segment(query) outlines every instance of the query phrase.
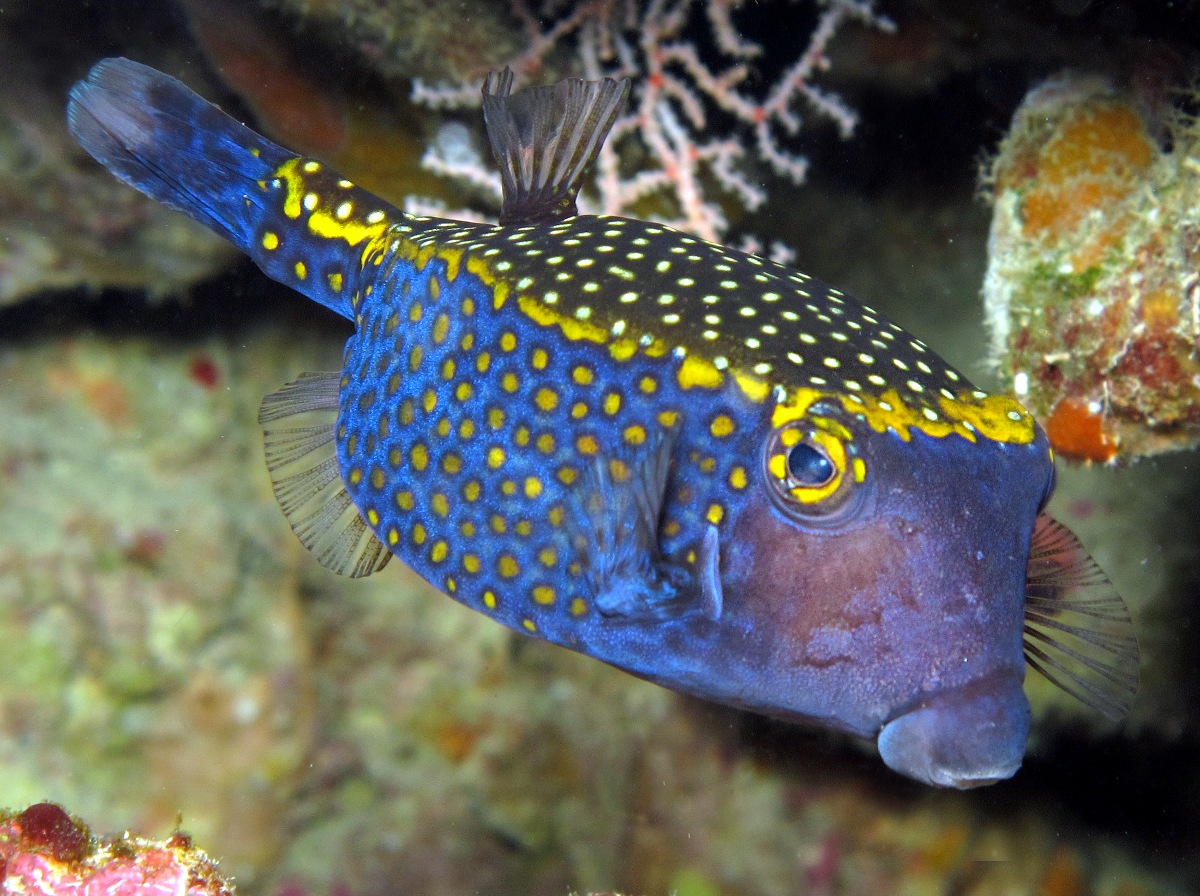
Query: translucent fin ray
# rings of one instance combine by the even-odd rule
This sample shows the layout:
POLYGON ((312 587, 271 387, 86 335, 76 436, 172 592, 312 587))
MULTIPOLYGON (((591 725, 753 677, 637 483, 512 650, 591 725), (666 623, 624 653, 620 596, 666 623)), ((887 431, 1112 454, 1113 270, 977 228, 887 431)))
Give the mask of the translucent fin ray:
POLYGON ((266 460, 275 495, 296 536, 323 566, 337 573, 354 577, 366 576, 382 568, 392 556, 361 517, 341 479, 337 461, 334 429, 337 415, 340 373, 306 374, 263 399, 258 420, 263 429, 266 460))
POLYGON ((1058 687, 1113 720, 1119 720, 1128 714, 1138 687, 1139 651, 1129 611, 1110 581, 1070 530, 1044 513, 1036 520, 1027 572, 1027 591, 1024 627, 1024 650, 1027 663, 1058 687))
POLYGON ((489 140, 500 168, 503 196, 500 224, 521 224, 562 220, 576 215, 576 201, 583 172, 594 159, 626 99, 630 87, 628 79, 588 81, 570 78, 549 86, 527 88, 512 94, 513 74, 507 67, 502 73, 490 72, 483 89, 483 111, 489 140))
POLYGON ((658 532, 670 468, 674 434, 660 432, 632 455, 618 459, 597 458, 586 470, 574 502, 578 545, 595 592, 594 603, 603 615, 633 620, 674 618, 697 611, 711 619, 720 618, 723 602, 719 572, 719 539, 715 527, 710 527, 700 545, 696 570, 664 561, 659 551, 658 532))

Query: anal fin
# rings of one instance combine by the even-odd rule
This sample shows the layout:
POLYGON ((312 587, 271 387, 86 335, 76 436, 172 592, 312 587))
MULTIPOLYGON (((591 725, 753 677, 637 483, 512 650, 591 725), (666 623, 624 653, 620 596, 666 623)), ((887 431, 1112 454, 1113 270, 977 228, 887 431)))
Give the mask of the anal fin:
POLYGON ((636 620, 668 619, 696 613, 715 620, 722 614, 722 598, 719 571, 719 542, 716 527, 710 525, 698 549, 695 569, 666 561, 659 549, 657 536, 670 463, 673 435, 661 433, 627 459, 597 459, 584 475, 576 500, 577 546, 584 560, 585 571, 593 582, 595 607, 605 616, 636 620))
POLYGON ((299 379, 264 397, 257 420, 263 428, 266 460, 276 498, 296 536, 327 570, 353 577, 364 577, 382 568, 392 556, 362 518, 345 487, 338 468, 335 439, 340 372, 303 374, 299 379))

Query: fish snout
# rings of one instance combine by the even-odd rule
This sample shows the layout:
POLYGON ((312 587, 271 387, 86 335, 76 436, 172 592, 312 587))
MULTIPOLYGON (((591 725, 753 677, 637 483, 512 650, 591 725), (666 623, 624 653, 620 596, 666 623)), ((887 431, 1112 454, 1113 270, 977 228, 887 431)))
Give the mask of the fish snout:
POLYGON ((911 709, 884 725, 878 737, 878 748, 885 763, 895 771, 926 784, 963 790, 983 786, 1012 777, 1021 765, 1030 728, 1031 711, 1023 690, 1023 670, 1001 669, 954 689, 929 695, 911 709))

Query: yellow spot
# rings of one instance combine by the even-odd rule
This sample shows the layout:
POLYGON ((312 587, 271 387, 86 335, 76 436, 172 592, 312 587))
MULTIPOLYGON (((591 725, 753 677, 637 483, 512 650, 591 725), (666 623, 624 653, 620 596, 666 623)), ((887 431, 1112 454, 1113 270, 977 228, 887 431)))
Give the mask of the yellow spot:
POLYGON ((536 623, 531 619, 526 618, 522 621, 522 625, 527 631, 532 632, 536 632, 537 628, 536 623))
POLYGON ((421 443, 417 443, 411 450, 410 456, 412 464, 417 471, 424 471, 428 464, 428 454, 426 446, 421 443))
POLYGON ((532 593, 535 601, 540 604, 547 605, 551 604, 555 601, 556 593, 553 587, 546 585, 540 585, 533 588, 532 593))
POLYGON ((644 376, 639 383, 639 387, 644 394, 652 394, 658 389, 658 384, 657 380, 649 376, 644 376))
POLYGON ((729 477, 729 483, 732 488, 739 490, 744 489, 748 483, 745 469, 740 466, 735 466, 731 471, 729 477))
POLYGON ((480 568, 480 562, 479 557, 473 554, 465 554, 462 559, 462 566, 465 571, 473 574, 478 572, 480 568))
POLYGON ((488 409, 488 423, 494 430, 498 430, 504 427, 506 420, 505 412, 500 407, 493 407, 488 409))
POLYGON ((422 397, 422 402, 425 412, 431 412, 437 407, 437 394, 431 389, 425 391, 422 397))
POLYGON ((514 437, 514 442, 519 446, 523 446, 527 445, 531 437, 530 430, 524 426, 517 427, 514 437))
POLYGON ((480 353, 476 360, 476 364, 475 365, 478 372, 483 373, 490 368, 491 354, 485 351, 480 353))
POLYGON ((552 411, 558 406, 559 396, 555 391, 549 388, 543 388, 538 390, 535 397, 535 402, 540 409, 547 412, 552 411))
POLYGON ((516 348, 517 342, 516 335, 511 332, 506 332, 501 336, 500 343, 501 349, 506 352, 511 352, 516 348))
POLYGON ((520 572, 520 567, 516 559, 512 555, 504 554, 499 558, 497 567, 499 574, 505 578, 515 578, 520 572))
POLYGON ((437 492, 432 496, 431 505, 433 510, 438 516, 445 517, 449 514, 449 504, 447 496, 441 492, 437 492))
POLYGON ((646 431, 641 425, 631 425, 625 429, 623 434, 626 442, 632 445, 639 445, 645 442, 646 438, 646 431))
POLYGON ((681 530, 681 526, 679 522, 674 520, 670 520, 663 525, 663 534, 668 537, 672 537, 678 534, 681 530))
POLYGON ((279 239, 278 235, 269 231, 264 233, 262 240, 263 247, 268 250, 275 250, 279 245, 279 239))
POLYGON ((415 323, 420 321, 423 316, 423 307, 418 303, 413 303, 409 309, 409 317, 410 321, 415 323))
POLYGON ((484 592, 483 598, 485 606, 486 606, 490 609, 495 609, 497 603, 496 594, 489 590, 484 592))
POLYGON ((534 368, 540 370, 545 369, 548 363, 548 354, 544 349, 538 348, 532 354, 531 363, 534 368))
POLYGON ((852 461, 852 469, 854 478, 856 482, 862 482, 865 480, 866 472, 866 467, 865 463, 861 458, 855 457, 852 461))
POLYGON ((674 426, 678 420, 679 416, 678 412, 671 410, 660 411, 657 419, 662 426, 670 428, 674 426))
POLYGON ((588 385, 592 383, 594 379, 594 373, 592 369, 584 366, 578 366, 573 369, 572 375, 575 382, 582 385, 588 385))
MULTIPOLYGON (((456 397, 460 402, 464 402, 470 399, 473 394, 473 386, 468 382, 465 381, 460 383, 456 389, 456 397)), ((471 421, 464 421, 465 424, 471 421)))
POLYGON ((537 447, 542 453, 549 454, 555 450, 556 446, 556 442, 553 435, 549 433, 542 433, 538 438, 536 443, 537 447))
POLYGON ((470 480, 464 486, 462 492, 464 499, 470 502, 474 502, 478 499, 481 492, 481 485, 479 481, 475 480, 470 480))
POLYGON ((632 357, 637 352, 637 342, 632 339, 625 338, 616 340, 609 346, 609 351, 612 357, 618 362, 625 361, 632 357))
POLYGON ((412 529, 411 536, 414 544, 419 545, 423 544, 427 538, 427 533, 423 525, 417 522, 412 529))
POLYGON ((447 576, 445 580, 445 592, 452 594, 457 591, 457 583, 455 578, 451 576, 447 576))
POLYGON ((511 496, 515 494, 517 490, 517 487, 515 482, 511 480, 504 480, 501 485, 501 492, 507 496, 511 496))
POLYGON ((565 509, 560 505, 556 505, 551 508, 547 514, 547 518, 552 526, 560 526, 565 517, 565 509))
POLYGON ((504 450, 498 446, 494 446, 488 450, 487 459, 487 464, 493 469, 499 469, 505 462, 506 458, 504 450))
POLYGON ((349 480, 352 485, 358 485, 363 480, 363 472, 361 468, 357 467, 353 467, 349 473, 349 480))
POLYGON ((524 485, 524 492, 527 498, 536 498, 542 493, 543 485, 541 481, 535 477, 531 476, 526 478, 524 485))
POLYGON ((474 421, 468 418, 463 420, 460 424, 459 431, 460 438, 465 439, 469 439, 474 435, 475 429, 475 425, 474 421))
POLYGON ((720 523, 724 516, 724 510, 723 506, 717 503, 712 503, 708 508, 706 515, 709 522, 715 525, 720 523))
POLYGON ((441 373, 443 380, 450 380, 454 377, 456 370, 456 363, 453 358, 448 358, 443 363, 441 373))
POLYGON ((411 424, 414 418, 414 406, 411 400, 406 399, 401 405, 399 413, 399 419, 402 425, 411 424))
POLYGON ((489 524, 494 533, 502 534, 507 531, 507 524, 504 518, 497 514, 490 517, 489 524))
POLYGON ((529 536, 532 530, 532 523, 528 520, 519 520, 513 529, 519 536, 529 536))
POLYGON ((680 386, 685 389, 698 388, 716 388, 722 385, 724 378, 723 374, 710 362, 694 355, 688 355, 683 361, 677 374, 677 379, 680 386))
POLYGON ((379 468, 373 468, 371 475, 371 487, 377 490, 384 488, 385 483, 385 475, 383 470, 379 468))
POLYGON ((730 435, 735 429, 735 425, 732 419, 723 413, 715 417, 710 426, 710 431, 713 436, 718 437, 724 437, 730 435))
POLYGON ((302 262, 296 262, 294 266, 294 272, 296 277, 302 280, 306 278, 307 274, 307 270, 306 265, 302 262))
POLYGON ((586 416, 588 412, 588 408, 586 404, 582 402, 576 402, 571 409, 571 416, 575 419, 580 419, 586 416))
POLYGON ((448 334, 450 322, 449 316, 441 312, 435 320, 432 337, 435 344, 440 344, 445 341, 448 334))
POLYGON ((502 388, 506 391, 510 393, 516 392, 520 384, 517 377, 514 373, 510 372, 504 375, 501 382, 502 388))
POLYGON ((462 460, 457 454, 449 453, 443 457, 442 464, 442 468, 445 472, 453 475, 461 472, 462 466, 462 460))
POLYGON ((700 462, 699 467, 702 472, 709 473, 713 472, 716 466, 716 462, 715 458, 710 456, 711 457, 706 457, 700 462))
POLYGON ((463 536, 468 537, 473 537, 476 533, 476 527, 474 523, 470 521, 464 521, 460 526, 460 530, 463 536))
POLYGON ((571 485, 577 478, 578 472, 575 468, 568 466, 563 466, 556 472, 556 476, 564 485, 571 485))
POLYGON ((630 470, 628 465, 623 461, 619 459, 611 459, 609 462, 609 472, 615 482, 622 482, 627 481, 630 477, 630 470))
POLYGON ((738 385, 746 396, 756 403, 761 403, 767 398, 771 391, 771 387, 768 382, 757 377, 736 373, 735 378, 738 385))
POLYGON ((620 394, 615 392, 605 394, 602 405, 604 412, 610 415, 614 415, 619 412, 622 402, 620 394))
POLYGON ((539 553, 539 561, 545 566, 552 567, 556 564, 558 559, 556 550, 549 546, 542 549, 539 553))
POLYGON ((443 417, 438 422, 436 428, 438 435, 444 438, 449 435, 451 427, 450 419, 443 417))
POLYGON ((590 435, 584 435, 576 438, 576 449, 579 453, 590 456, 598 453, 599 447, 594 437, 590 435))
POLYGON ((377 526, 380 520, 380 516, 376 510, 370 507, 367 512, 367 521, 372 526, 377 526))
POLYGON ((572 615, 579 616, 587 612, 587 603, 581 598, 574 598, 569 609, 572 615))
POLYGON ((423 349, 421 345, 416 345, 410 350, 409 357, 409 370, 414 372, 418 370, 423 359, 423 349))
POLYGON ((343 274, 335 272, 328 275, 328 281, 331 291, 336 292, 340 292, 343 286, 343 274))
POLYGON ((412 510, 415 505, 415 498, 413 492, 406 490, 397 492, 395 498, 396 504, 403 510, 407 511, 412 510))
POLYGON ((449 549, 448 544, 444 541, 439 540, 432 546, 430 556, 431 561, 435 563, 440 563, 445 560, 449 553, 449 549))
POLYGON ((394 546, 399 542, 400 536, 399 531, 392 527, 388 532, 387 539, 389 546, 394 546))

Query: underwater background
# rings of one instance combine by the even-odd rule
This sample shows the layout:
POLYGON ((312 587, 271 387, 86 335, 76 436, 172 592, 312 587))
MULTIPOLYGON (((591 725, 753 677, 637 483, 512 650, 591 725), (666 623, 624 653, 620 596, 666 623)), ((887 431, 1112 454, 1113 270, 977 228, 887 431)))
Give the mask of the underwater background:
POLYGON ((607 2, 207 1, 46 4, 17 0, 0 15, 0 416, 0 809, 54 801, 102 835, 190 836, 245 893, 278 896, 611 892, 634 894, 1135 894, 1200 892, 1200 707, 1195 639, 1200 578, 1196 463, 1200 336, 1200 143, 1194 123, 1200 55, 1200 4, 1114 2, 607 2), (1116 726, 1030 675, 1035 735, 1015 779, 973 792, 939 792, 897 777, 853 739, 770 721, 674 694, 578 655, 515 635, 439 594, 398 563, 364 581, 325 572, 291 534, 271 494, 256 417, 260 398, 301 373, 335 366, 349 331, 343 320, 271 282, 218 238, 117 183, 68 138, 64 115, 67 90, 102 56, 125 55, 169 72, 279 142, 319 157, 398 204, 487 217, 497 211, 479 112, 469 102, 486 70, 522 60, 534 82, 587 73, 608 47, 690 47, 712 71, 745 66, 745 90, 765 97, 799 63, 820 93, 797 102, 802 127, 772 132, 791 165, 763 156, 736 109, 695 87, 704 119, 665 120, 676 151, 720 146, 735 154, 737 175, 698 163, 699 200, 684 193, 676 160, 630 136, 591 201, 738 245, 758 245, 883 310, 984 387, 1013 388, 1048 422, 1060 454, 1094 461, 1062 464, 1052 511, 1077 532, 1130 604, 1142 651, 1141 689, 1130 718, 1116 726), (1082 362, 1110 352, 1132 360, 1137 383, 1105 377, 1082 362), (1126 388, 1118 422, 1097 419, 1094 402, 1126 388), (1098 259, 1077 278, 1045 253, 1088 255, 1098 259), (1005 201, 1040 197, 1037 234, 1005 201), (1078 337, 1110 309, 1126 323, 1078 337), (1152 216, 1131 202, 1147 194, 1165 198, 1152 216), (1146 332, 1163 338, 1131 353, 1146 332), (1107 287, 1155 281, 1156 290, 1107 287))

